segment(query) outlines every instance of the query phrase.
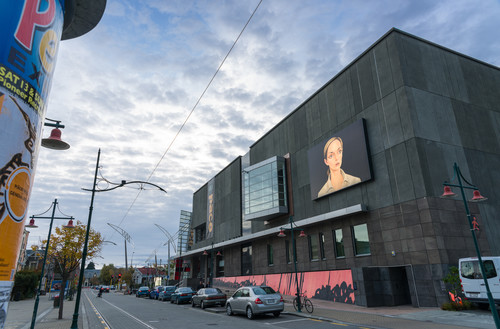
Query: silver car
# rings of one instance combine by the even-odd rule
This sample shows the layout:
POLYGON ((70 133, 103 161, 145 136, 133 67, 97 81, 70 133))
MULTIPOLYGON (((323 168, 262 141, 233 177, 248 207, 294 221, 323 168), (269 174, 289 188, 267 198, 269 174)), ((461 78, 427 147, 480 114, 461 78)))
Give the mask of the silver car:
POLYGON ((238 313, 242 314, 246 314, 247 318, 253 319, 256 314, 272 313, 275 317, 279 317, 284 308, 284 302, 282 296, 274 291, 271 287, 265 286, 247 286, 238 289, 226 302, 226 314, 230 316, 230 315, 238 313))

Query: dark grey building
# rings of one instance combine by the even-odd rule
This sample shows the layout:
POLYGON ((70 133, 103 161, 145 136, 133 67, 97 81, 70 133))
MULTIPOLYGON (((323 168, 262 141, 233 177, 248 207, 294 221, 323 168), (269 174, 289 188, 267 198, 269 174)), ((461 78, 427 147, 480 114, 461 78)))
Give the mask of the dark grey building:
POLYGON ((251 277, 264 277, 266 283, 273 283, 276 275, 289 280, 294 272, 290 220, 308 236, 302 238, 294 231, 300 284, 319 289, 307 292, 310 297, 338 300, 335 296, 351 296, 343 301, 368 306, 411 304, 415 306, 437 306, 449 299, 442 279, 459 258, 476 254, 462 199, 442 199, 443 182, 453 180, 453 163, 459 164, 465 178, 476 185, 489 200, 485 203, 470 204, 472 214, 479 222, 478 240, 482 255, 500 255, 500 191, 493 186, 500 181, 500 69, 398 30, 392 29, 254 144, 246 155, 237 158, 193 195, 192 237, 191 249, 182 255, 184 263, 189 264, 192 280, 214 280, 214 285, 247 280, 251 277), (348 273, 351 277, 337 286, 313 280, 326 271, 330 276, 348 273), (286 238, 277 237, 282 228, 286 238))

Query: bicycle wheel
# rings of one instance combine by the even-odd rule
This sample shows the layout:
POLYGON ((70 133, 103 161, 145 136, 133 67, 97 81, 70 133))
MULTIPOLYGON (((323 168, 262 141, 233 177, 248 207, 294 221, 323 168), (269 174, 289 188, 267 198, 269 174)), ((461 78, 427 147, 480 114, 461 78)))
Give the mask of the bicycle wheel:
POLYGON ((293 306, 296 312, 298 310, 297 305, 297 297, 293 299, 293 306))
POLYGON ((307 311, 307 312, 312 313, 314 308, 312 303, 311 300, 307 299, 305 299, 304 305, 307 311))

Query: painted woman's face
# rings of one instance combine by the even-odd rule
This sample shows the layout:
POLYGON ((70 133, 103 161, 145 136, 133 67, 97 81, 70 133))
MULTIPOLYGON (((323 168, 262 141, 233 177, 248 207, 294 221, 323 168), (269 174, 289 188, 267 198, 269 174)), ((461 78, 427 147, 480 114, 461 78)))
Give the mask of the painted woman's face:
POLYGON ((329 146, 327 151, 326 158, 327 159, 324 159, 325 164, 330 168, 330 171, 339 171, 342 164, 342 159, 343 151, 341 142, 338 140, 334 140, 329 146))

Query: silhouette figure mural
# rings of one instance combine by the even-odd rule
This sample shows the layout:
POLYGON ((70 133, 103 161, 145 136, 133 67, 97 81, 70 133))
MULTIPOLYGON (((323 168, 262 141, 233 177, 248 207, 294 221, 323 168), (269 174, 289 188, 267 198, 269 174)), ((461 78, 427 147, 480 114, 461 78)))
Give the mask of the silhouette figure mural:
MULTIPOLYGON (((354 304, 355 299, 353 285, 351 270, 334 270, 332 271, 302 272, 298 273, 298 280, 301 292, 305 294, 308 298, 312 298, 336 302, 340 302, 350 304, 354 304)), ((279 274, 273 274, 214 278, 213 283, 214 286, 231 290, 235 290, 240 287, 251 285, 267 285, 284 295, 295 296, 296 290, 295 273, 283 273, 279 274)))

